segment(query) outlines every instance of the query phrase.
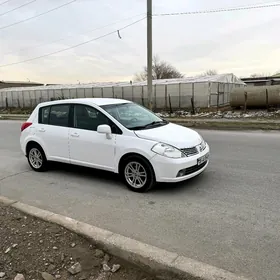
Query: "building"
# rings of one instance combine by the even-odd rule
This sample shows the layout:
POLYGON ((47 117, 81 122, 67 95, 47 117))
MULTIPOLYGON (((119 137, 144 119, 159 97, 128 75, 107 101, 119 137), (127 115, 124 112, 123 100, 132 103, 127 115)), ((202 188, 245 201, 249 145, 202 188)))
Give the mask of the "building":
POLYGON ((42 86, 45 85, 41 83, 26 81, 28 82, 22 81, 2 81, 4 80, 0 81, 0 89, 6 88, 17 87, 25 87, 38 86, 42 86))
POLYGON ((267 86, 276 85, 280 85, 280 73, 277 74, 272 76, 264 77, 254 77, 246 78, 242 78, 240 79, 248 85, 246 86, 267 86))

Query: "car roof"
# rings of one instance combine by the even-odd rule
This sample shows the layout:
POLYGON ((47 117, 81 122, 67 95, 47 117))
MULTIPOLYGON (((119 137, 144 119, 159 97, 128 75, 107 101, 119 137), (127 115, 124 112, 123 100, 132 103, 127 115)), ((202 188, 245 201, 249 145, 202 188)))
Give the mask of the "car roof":
POLYGON ((108 105, 121 104, 126 103, 130 103, 132 102, 124 99, 110 98, 76 98, 74 99, 66 99, 53 101, 43 102, 39 104, 40 107, 43 106, 53 105, 67 103, 81 104, 90 105, 98 105, 96 106, 108 105))

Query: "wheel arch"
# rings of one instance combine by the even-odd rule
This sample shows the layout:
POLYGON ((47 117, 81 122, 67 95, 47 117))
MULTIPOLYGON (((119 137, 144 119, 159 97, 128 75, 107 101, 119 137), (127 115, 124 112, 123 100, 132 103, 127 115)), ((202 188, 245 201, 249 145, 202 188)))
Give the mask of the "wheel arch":
POLYGON ((143 159, 151 168, 154 174, 155 174, 154 168, 153 167, 151 163, 148 158, 136 152, 130 152, 125 154, 120 158, 118 166, 118 173, 121 174, 122 169, 126 159, 132 157, 130 158, 137 157, 143 159))
POLYGON ((41 148, 45 155, 46 156, 45 152, 42 146, 43 145, 41 145, 37 142, 33 140, 31 140, 27 142, 25 150, 26 155, 28 154, 28 150, 32 147, 35 146, 39 146, 41 148))

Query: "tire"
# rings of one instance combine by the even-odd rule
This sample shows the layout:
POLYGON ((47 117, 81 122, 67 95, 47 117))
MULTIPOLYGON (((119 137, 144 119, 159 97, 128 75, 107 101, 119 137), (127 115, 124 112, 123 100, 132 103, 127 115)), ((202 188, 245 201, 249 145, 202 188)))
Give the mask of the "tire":
POLYGON ((34 171, 41 172, 46 171, 48 163, 44 152, 40 145, 34 143, 29 146, 27 152, 27 156, 28 162, 30 166, 34 171))
POLYGON ((156 182, 154 171, 152 167, 148 161, 140 156, 134 155, 136 156, 130 156, 126 158, 122 164, 122 167, 120 171, 123 180, 126 185, 130 190, 135 192, 142 193, 146 192, 155 186, 156 182))

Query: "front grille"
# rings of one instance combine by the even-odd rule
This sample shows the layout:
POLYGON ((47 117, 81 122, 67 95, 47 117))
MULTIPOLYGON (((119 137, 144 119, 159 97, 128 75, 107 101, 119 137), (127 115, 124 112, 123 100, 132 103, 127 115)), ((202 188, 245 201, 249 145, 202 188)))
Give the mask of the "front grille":
POLYGON ((191 156, 195 155, 199 153, 196 147, 190 147, 192 148, 187 148, 181 149, 181 152, 185 154, 187 156, 191 156))
POLYGON ((185 169, 179 171, 177 175, 177 177, 181 177, 184 176, 189 175, 196 172, 200 170, 204 167, 205 167, 208 161, 206 161, 200 165, 195 165, 185 169))

